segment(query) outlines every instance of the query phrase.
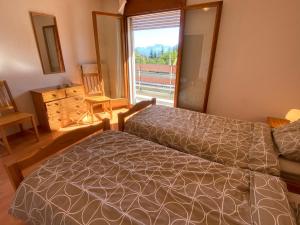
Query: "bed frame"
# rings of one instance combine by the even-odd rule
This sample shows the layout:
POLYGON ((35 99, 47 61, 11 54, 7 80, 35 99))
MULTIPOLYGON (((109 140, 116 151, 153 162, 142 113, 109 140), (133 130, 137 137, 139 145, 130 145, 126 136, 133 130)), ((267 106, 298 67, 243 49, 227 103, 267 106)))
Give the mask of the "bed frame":
POLYGON ((44 147, 38 149, 30 155, 22 159, 16 161, 10 162, 4 162, 4 166, 9 177, 11 183, 14 189, 16 190, 24 178, 24 173, 23 175, 24 170, 31 168, 34 165, 44 160, 50 156, 59 152, 65 150, 69 147, 81 141, 85 138, 99 131, 104 130, 110 130, 110 123, 109 119, 103 119, 103 121, 99 124, 81 128, 68 132, 60 136, 44 147))
POLYGON ((127 111, 128 112, 120 113, 118 115, 118 125, 119 131, 124 131, 125 123, 126 118, 139 111, 151 105, 156 105, 156 98, 152 98, 151 100, 142 101, 136 104, 127 111))

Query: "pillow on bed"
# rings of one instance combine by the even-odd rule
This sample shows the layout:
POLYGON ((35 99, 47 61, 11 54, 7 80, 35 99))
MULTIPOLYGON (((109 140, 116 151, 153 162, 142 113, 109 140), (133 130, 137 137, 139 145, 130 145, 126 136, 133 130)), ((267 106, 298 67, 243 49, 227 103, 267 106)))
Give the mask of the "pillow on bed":
POLYGON ((297 120, 297 121, 281 127, 273 129, 273 134, 274 140, 281 154, 282 155, 289 160, 298 161, 300 162, 300 120, 297 120))

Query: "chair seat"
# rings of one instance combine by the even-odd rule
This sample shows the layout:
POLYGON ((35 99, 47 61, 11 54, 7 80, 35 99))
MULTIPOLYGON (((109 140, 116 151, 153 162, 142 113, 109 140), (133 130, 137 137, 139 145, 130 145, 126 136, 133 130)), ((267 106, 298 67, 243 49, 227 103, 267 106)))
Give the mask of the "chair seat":
POLYGON ((84 98, 86 99, 85 100, 92 103, 101 103, 108 102, 112 99, 111 98, 104 96, 88 96, 84 98))
POLYGON ((20 112, 13 112, 15 113, 11 113, 6 115, 0 116, 0 126, 4 126, 9 125, 15 123, 16 123, 25 119, 32 117, 32 114, 20 112))

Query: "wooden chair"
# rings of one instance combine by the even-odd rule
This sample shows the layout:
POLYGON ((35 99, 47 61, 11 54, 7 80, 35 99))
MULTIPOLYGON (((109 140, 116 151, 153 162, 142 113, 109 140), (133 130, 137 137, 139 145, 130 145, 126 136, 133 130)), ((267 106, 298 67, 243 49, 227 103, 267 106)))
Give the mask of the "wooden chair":
MULTIPOLYGON (((85 92, 85 96, 86 94, 85 100, 88 105, 89 111, 81 117, 80 121, 81 120, 86 116, 90 116, 92 120, 93 123, 94 121, 94 116, 96 117, 98 116, 94 114, 94 106, 97 105, 101 105, 105 111, 109 112, 110 116, 111 119, 112 117, 112 109, 111 98, 105 96, 104 88, 101 76, 99 75, 97 64, 85 64, 81 66, 82 77, 82 81, 84 86, 85 92)), ((102 119, 98 117, 99 121, 100 120, 102 119)))
POLYGON ((32 124, 37 140, 38 142, 39 140, 39 136, 37 128, 34 117, 32 114, 19 112, 12 96, 6 81, 2 80, 0 80, 0 115, 1 113, 0 120, 0 132, 1 138, 3 141, 2 145, 3 144, 10 154, 11 153, 12 153, 10 146, 8 142, 6 133, 5 128, 6 128, 13 125, 18 125, 20 126, 20 130, 23 131, 23 128, 22 123, 26 121, 30 121, 32 124))

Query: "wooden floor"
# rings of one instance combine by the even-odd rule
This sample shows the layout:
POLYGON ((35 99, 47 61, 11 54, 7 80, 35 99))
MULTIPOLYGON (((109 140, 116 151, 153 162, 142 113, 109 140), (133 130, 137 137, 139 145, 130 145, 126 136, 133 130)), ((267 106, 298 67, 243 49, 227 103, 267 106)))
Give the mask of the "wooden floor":
MULTIPOLYGON (((15 159, 19 159, 29 154, 36 149, 46 145, 50 142, 55 138, 67 131, 71 129, 76 129, 76 126, 73 126, 68 129, 62 129, 62 131, 54 132, 47 132, 40 130, 40 140, 37 144, 33 131, 26 131, 21 134, 14 135, 8 138, 13 152, 12 155, 8 155, 4 148, 0 146, 0 155, 1 159, 0 166, 0 224, 11 225, 24 225, 24 223, 14 218, 8 214, 8 210, 12 201, 14 195, 14 191, 10 183, 7 175, 3 166, 3 161, 8 160, 15 159)), ((117 113, 121 111, 125 111, 127 109, 123 109, 114 111, 113 116, 113 120, 111 121, 112 129, 117 129, 117 113)))

